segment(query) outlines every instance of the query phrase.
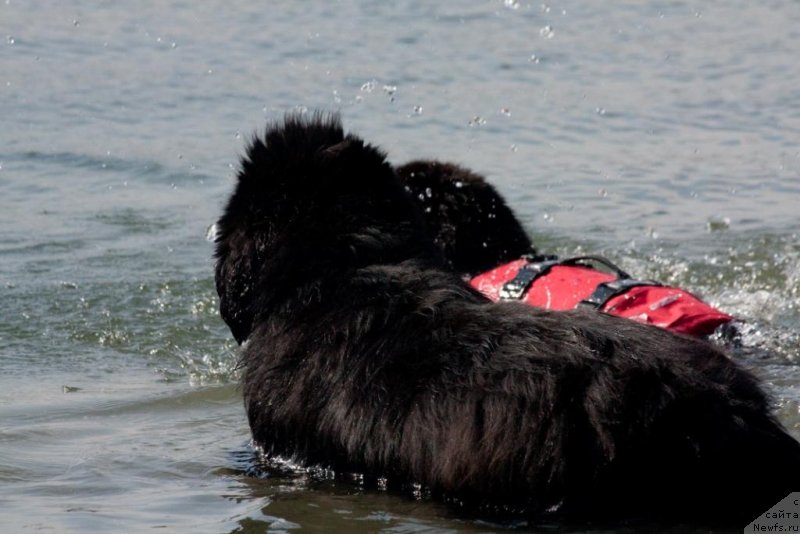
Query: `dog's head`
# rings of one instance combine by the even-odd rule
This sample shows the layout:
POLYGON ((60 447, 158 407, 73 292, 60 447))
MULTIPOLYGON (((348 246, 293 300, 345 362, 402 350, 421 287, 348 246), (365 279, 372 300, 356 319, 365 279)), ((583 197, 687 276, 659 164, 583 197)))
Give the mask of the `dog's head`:
POLYGON ((486 271, 506 262, 514 260, 525 254, 535 254, 532 242, 522 226, 497 190, 485 181, 483 177, 458 165, 427 160, 410 162, 398 168, 397 173, 416 202, 420 204, 428 228, 450 267, 459 273, 473 275, 486 271))
POLYGON ((239 343, 247 339, 259 314, 270 308, 268 300, 292 290, 323 271, 349 269, 374 261, 399 261, 426 248, 435 255, 417 208, 380 151, 352 135, 345 134, 336 115, 315 114, 309 118, 296 114, 268 127, 264 136, 253 140, 242 160, 235 188, 216 226, 216 285, 220 300, 221 314, 239 343))

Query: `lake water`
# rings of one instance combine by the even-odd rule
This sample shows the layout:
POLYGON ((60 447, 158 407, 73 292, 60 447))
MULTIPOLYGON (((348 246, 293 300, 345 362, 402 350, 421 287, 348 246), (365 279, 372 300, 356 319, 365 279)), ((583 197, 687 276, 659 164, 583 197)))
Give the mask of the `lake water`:
POLYGON ((207 229, 219 213, 247 139, 268 121, 296 109, 339 110, 348 129, 383 147, 397 164, 418 156, 452 160, 484 173, 505 194, 543 251, 565 255, 585 252, 604 254, 634 273, 686 287, 747 321, 746 348, 733 355, 766 379, 782 422, 800 438, 800 69, 800 3, 788 1, 637 2, 408 1, 248 2, 4 0, 0 5, 0 509, 0 531, 107 532, 111 531, 240 532, 280 531, 483 532, 504 528, 550 532, 570 529, 558 525, 492 524, 454 514, 436 503, 298 476, 279 476, 256 466, 237 381, 237 349, 218 314, 207 229))

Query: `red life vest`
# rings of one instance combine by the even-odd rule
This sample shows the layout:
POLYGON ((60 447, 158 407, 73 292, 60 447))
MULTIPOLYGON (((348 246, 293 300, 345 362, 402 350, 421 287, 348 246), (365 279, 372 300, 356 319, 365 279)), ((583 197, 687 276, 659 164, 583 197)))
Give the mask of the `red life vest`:
POLYGON ((470 284, 492 300, 520 300, 530 305, 548 309, 561 310, 573 309, 582 305, 596 308, 606 313, 661 327, 672 331, 701 337, 711 334, 717 327, 732 320, 731 316, 712 307, 685 290, 660 284, 656 282, 635 280, 626 273, 603 258, 590 256, 559 261, 553 257, 530 259, 524 258, 505 264, 471 279, 470 284), (614 274, 597 270, 585 265, 588 261, 601 263, 612 270, 614 274))

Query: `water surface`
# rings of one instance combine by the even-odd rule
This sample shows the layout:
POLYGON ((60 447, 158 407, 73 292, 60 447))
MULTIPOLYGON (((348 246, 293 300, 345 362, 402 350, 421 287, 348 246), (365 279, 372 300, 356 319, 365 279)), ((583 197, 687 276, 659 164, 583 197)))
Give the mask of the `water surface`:
POLYGON ((320 108, 340 111, 347 128, 384 148, 396 164, 420 156, 454 160, 482 172, 504 192, 541 249, 563 255, 588 252, 608 255, 630 272, 687 287, 747 321, 747 348, 733 355, 766 379, 782 421, 799 437, 800 221, 800 71, 796 68, 800 26, 800 3, 786 1, 638 2, 356 2, 68 2, 7 0, 0 5, 0 501, 2 530, 111 531, 253 532, 304 528, 309 531, 464 532, 498 530, 572 530, 562 525, 492 524, 452 513, 440 504, 360 489, 354 484, 272 474, 255 463, 237 382, 236 347, 217 313, 207 228, 218 215, 248 137, 288 111, 320 108))

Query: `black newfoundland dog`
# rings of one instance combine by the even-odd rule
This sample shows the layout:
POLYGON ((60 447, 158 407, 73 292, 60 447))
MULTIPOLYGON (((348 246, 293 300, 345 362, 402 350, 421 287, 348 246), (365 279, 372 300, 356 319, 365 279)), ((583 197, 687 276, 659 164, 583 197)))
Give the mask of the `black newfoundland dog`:
MULTIPOLYGON (((557 260, 556 256, 539 254, 527 234, 523 226, 501 195, 483 176, 456 164, 431 160, 416 160, 397 167, 396 172, 406 189, 421 209, 428 231, 448 267, 471 281, 469 285, 481 289, 485 283, 491 288, 500 288, 507 280, 504 265, 524 258, 530 263, 557 260)), ((709 336, 729 347, 742 347, 742 341, 739 326, 741 322, 701 301, 690 292, 677 288, 677 292, 671 292, 670 286, 664 286, 664 290, 633 297, 633 307, 622 306, 622 313, 611 305, 608 313, 632 318, 635 310, 646 313, 648 303, 652 310, 661 309, 650 320, 666 329, 701 337, 709 336), (668 290, 671 294, 675 306, 665 310, 661 305, 668 290)), ((592 293, 582 294, 586 287, 580 287, 580 274, 572 274, 578 278, 575 285, 558 282, 548 289, 556 300, 578 302, 592 293)), ((648 280, 640 283, 653 289, 658 284, 648 280)), ((524 292, 515 298, 525 302, 524 292)), ((575 265, 572 259, 566 259, 566 265, 575 265)), ((608 310, 610 306, 600 305, 599 309, 608 310)), ((612 293, 606 298, 611 299, 616 296, 612 293)), ((541 307, 551 307, 540 302, 541 307)), ((614 274, 606 267, 607 274, 614 274)))
POLYGON ((518 259, 524 255, 536 256, 537 252, 524 228, 499 192, 480 175, 457 164, 428 160, 417 160, 405 164, 395 169, 399 178, 419 206, 433 241, 441 251, 446 265, 460 274, 471 276, 491 270, 501 264, 518 259))
POLYGON ((768 400, 754 377, 707 343, 590 311, 547 312, 516 303, 491 303, 447 268, 427 232, 419 209, 379 150, 344 132, 336 117, 317 115, 309 119, 291 115, 250 145, 233 192, 218 223, 216 282, 223 317, 242 346, 244 398, 253 439, 268 454, 388 482, 390 486, 421 484, 430 494, 469 505, 534 514, 555 513, 571 518, 656 517, 749 520, 800 486, 800 446, 772 417, 768 400))

